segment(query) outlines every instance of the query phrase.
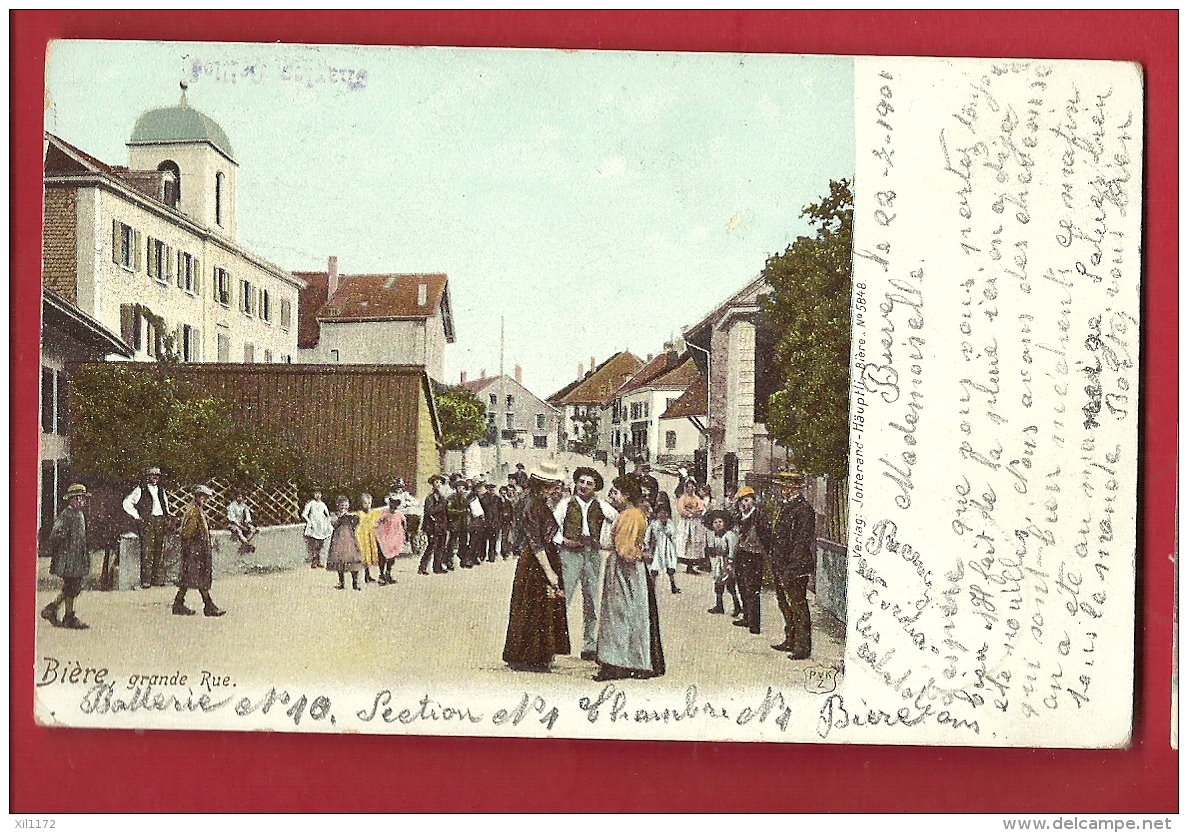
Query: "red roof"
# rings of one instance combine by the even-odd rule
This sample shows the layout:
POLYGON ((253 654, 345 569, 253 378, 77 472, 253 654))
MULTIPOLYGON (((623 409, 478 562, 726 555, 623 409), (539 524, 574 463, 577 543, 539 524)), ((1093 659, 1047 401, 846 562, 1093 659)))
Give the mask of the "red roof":
POLYGON ((696 377, 681 396, 670 404, 660 418, 667 419, 704 416, 708 416, 708 381, 704 375, 697 373, 696 377))
POLYGON ((320 322, 350 322, 419 319, 428 319, 441 312, 444 319, 448 340, 453 341, 453 325, 449 310, 446 274, 417 274, 340 275, 338 287, 332 298, 328 298, 328 272, 293 272, 308 283, 300 298, 299 346, 305 348, 316 346, 320 338, 320 322), (422 304, 421 286, 425 288, 422 304))
POLYGON ((592 405, 604 405, 624 383, 640 370, 644 363, 632 353, 625 351, 613 355, 581 378, 564 387, 548 398, 549 403, 558 407, 573 405, 585 406, 592 405))
POLYGON ((660 354, 649 362, 616 392, 617 397, 645 387, 685 387, 693 381, 697 370, 688 351, 679 354, 674 351, 668 351, 660 354), (678 370, 682 372, 673 373, 678 370))

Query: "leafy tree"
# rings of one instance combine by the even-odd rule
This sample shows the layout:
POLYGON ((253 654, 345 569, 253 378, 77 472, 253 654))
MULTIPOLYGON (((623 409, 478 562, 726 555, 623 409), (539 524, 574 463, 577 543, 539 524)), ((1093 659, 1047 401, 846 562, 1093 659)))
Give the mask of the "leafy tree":
POLYGON ((437 411, 442 433, 442 443, 447 450, 461 450, 487 436, 488 428, 483 404, 476 394, 461 386, 435 385, 435 398, 437 411))
POLYGON ((81 366, 72 381, 71 400, 73 468, 84 476, 115 482, 134 482, 147 465, 162 465, 178 483, 188 484, 217 478, 240 486, 302 479, 302 459, 279 438, 256 437, 248 426, 236 420, 225 402, 200 392, 184 380, 170 377, 167 372, 146 371, 142 364, 135 369, 116 363, 81 366))
POLYGON ((762 273, 773 291, 761 301, 761 326, 772 338, 772 368, 779 386, 766 404, 767 426, 777 440, 789 448, 797 464, 806 472, 844 479, 848 470, 848 426, 853 200, 850 180, 831 181, 829 195, 804 208, 801 216, 809 218, 815 227, 814 236, 800 236, 781 254, 770 257, 762 273))

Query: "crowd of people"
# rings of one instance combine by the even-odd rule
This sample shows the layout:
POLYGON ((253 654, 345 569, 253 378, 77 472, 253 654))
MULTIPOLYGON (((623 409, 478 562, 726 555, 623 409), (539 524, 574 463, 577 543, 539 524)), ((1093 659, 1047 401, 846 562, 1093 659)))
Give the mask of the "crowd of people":
MULTIPOLYGON (((301 511, 309 565, 337 574, 336 590, 345 590, 347 573, 356 592, 369 583, 392 586, 394 560, 411 549, 419 556, 418 573, 442 575, 517 556, 503 658, 513 670, 548 671, 556 655, 571 653, 566 607, 578 596, 582 597, 581 659, 598 663, 595 679, 648 678, 665 673, 656 590, 665 579, 669 593, 682 593, 676 579, 682 566, 688 575, 708 568, 713 580, 714 603, 709 614, 725 614, 724 598, 730 595, 734 625, 761 634, 761 590, 765 565, 769 563, 784 624, 783 640, 772 647, 799 661, 811 656, 811 627, 806 588, 815 569, 815 512, 805 498, 805 477, 787 472, 775 476, 782 498, 773 524, 749 485, 737 490, 732 505, 716 506, 711 491, 683 472, 673 500, 644 464, 615 478, 604 500, 604 479, 596 469, 581 465, 572 474, 572 487, 554 464, 546 461, 527 471, 521 463, 501 487, 482 477, 432 475, 421 509, 422 546, 411 547, 409 514, 418 504, 403 480, 396 481, 378 509, 369 493, 362 494, 355 510, 348 495, 337 495, 332 512, 316 489, 301 511)), ((66 504, 47 538, 52 574, 63 579, 62 593, 40 613, 52 625, 83 630, 74 606, 90 567, 84 512, 89 492, 77 483, 65 491, 66 504)), ((212 600, 211 488, 199 484, 176 525, 182 554, 172 614, 189 617, 197 612, 185 605, 188 590, 198 590, 206 617, 225 614, 212 600)), ((165 585, 164 539, 174 500, 161 484, 161 469, 151 466, 123 502, 123 510, 134 520, 141 544, 140 587, 165 585)), ((237 491, 227 509, 226 525, 243 553, 254 552, 257 532, 245 494, 237 491)))

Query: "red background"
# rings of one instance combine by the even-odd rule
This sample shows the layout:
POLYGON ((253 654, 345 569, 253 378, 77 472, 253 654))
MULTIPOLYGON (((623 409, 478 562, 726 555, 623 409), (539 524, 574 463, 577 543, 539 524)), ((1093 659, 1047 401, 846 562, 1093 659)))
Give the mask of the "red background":
POLYGON ((1176 754, 1169 747, 1177 408, 1178 12, 968 12, 938 13, 638 12, 228 13, 130 12, 12 12, 12 325, 11 812, 601 811, 748 812, 1173 812, 1178 810, 1176 754), (47 730, 32 723, 36 495, 38 470, 38 377, 42 119, 45 45, 50 38, 217 40, 713 51, 1118 59, 1144 66, 1147 101, 1144 292, 1143 418, 1135 737, 1133 748, 1123 751, 1013 750, 350 736, 226 733, 47 730), (325 772, 357 771, 357 788, 331 791, 323 785, 325 772))

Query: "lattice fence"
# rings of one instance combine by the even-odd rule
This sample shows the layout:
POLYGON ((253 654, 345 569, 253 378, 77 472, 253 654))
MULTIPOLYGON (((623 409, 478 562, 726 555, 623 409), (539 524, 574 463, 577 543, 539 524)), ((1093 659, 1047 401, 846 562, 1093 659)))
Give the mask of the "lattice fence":
MULTIPOLYGON (((300 509, 296 484, 288 483, 277 486, 265 485, 248 491, 246 496, 254 525, 261 527, 300 523, 300 509)), ((234 498, 234 487, 218 480, 210 480, 207 484, 215 493, 208 503, 207 512, 214 528, 221 528, 225 526, 227 507, 234 498)))

